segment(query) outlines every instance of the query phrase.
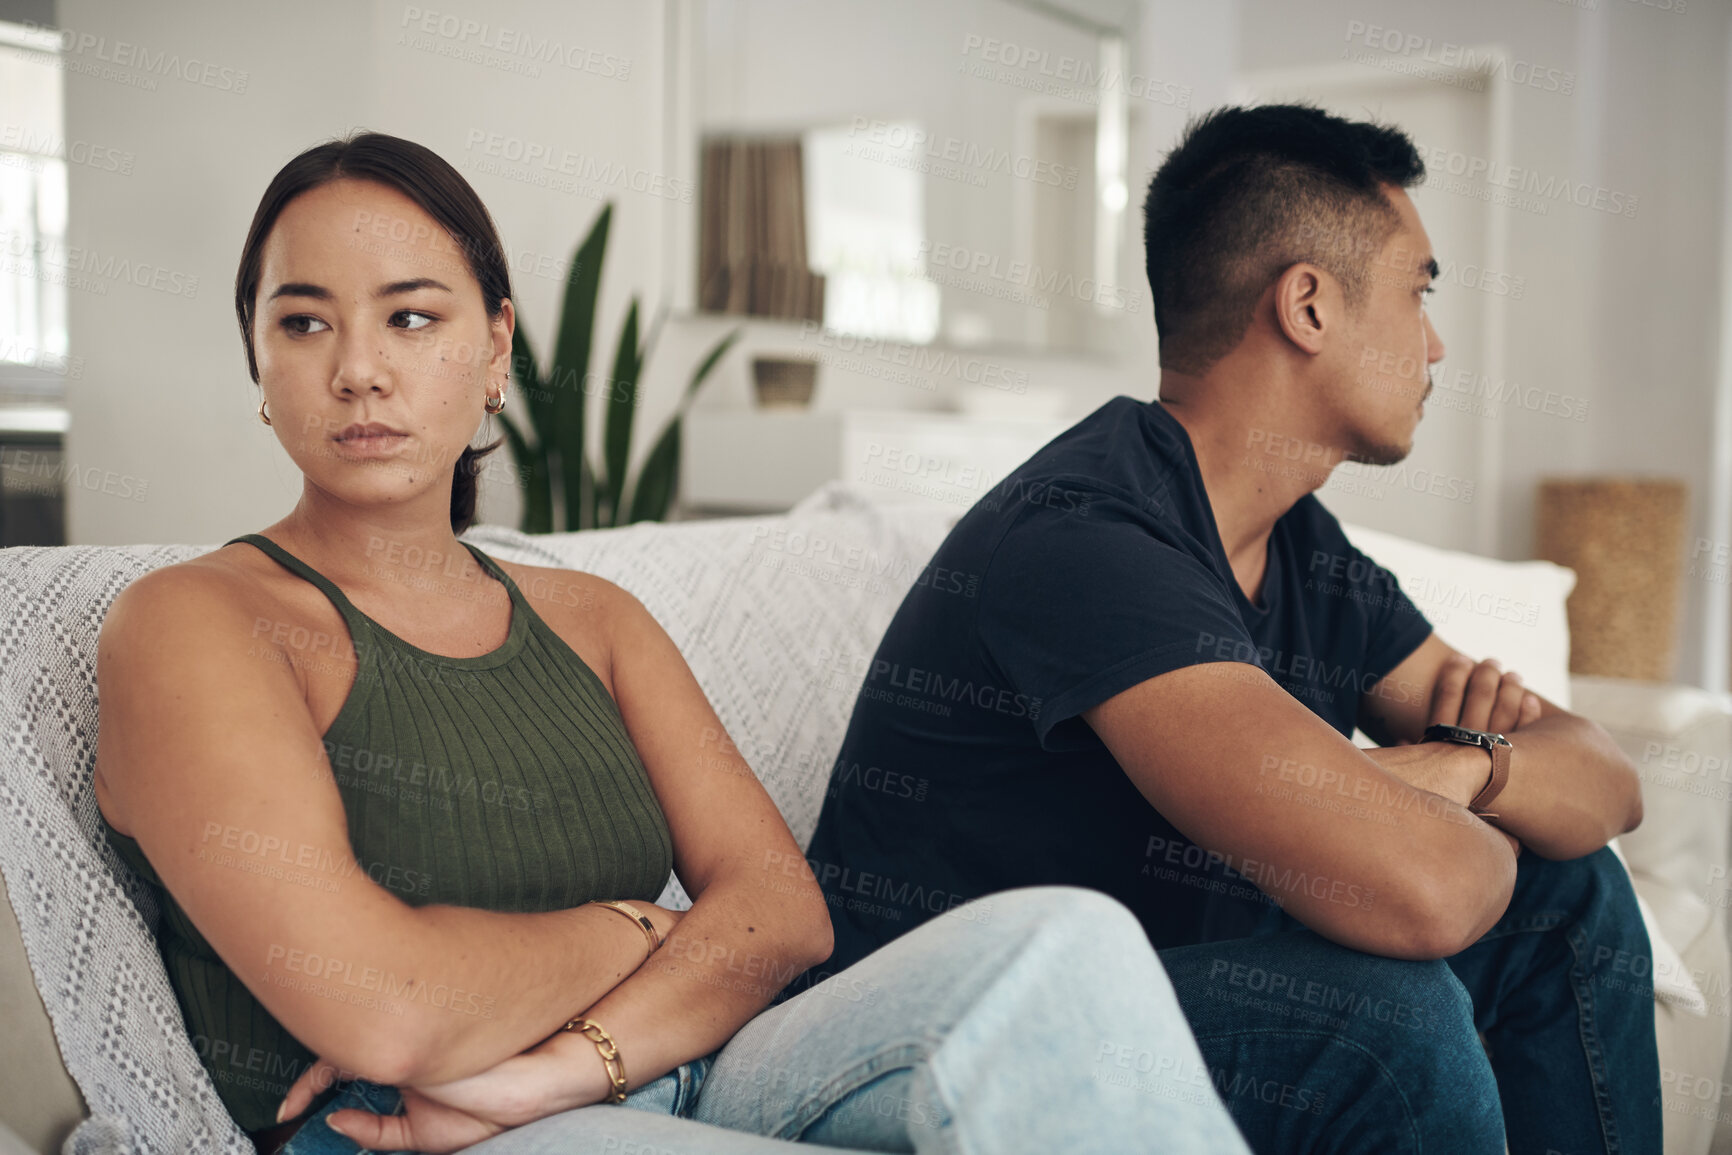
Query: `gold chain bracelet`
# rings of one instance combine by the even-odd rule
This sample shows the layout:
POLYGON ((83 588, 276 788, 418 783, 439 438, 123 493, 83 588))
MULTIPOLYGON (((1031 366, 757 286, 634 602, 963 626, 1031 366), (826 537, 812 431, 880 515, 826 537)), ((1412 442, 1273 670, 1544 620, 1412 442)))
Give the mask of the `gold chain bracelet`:
POLYGON ((627 1082, 621 1058, 617 1046, 604 1029, 589 1019, 580 1017, 570 1020, 562 1027, 562 1031, 576 1031, 595 1043, 612 1086, 606 1100, 617 1104, 625 1101, 627 1082))

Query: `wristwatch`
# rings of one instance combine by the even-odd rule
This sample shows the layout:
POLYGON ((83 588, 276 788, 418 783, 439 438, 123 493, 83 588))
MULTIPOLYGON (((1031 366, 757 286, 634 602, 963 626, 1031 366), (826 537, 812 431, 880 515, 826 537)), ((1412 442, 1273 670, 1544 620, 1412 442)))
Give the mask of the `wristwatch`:
POLYGON ((1470 801, 1467 808, 1474 814, 1487 819, 1500 817, 1486 809, 1504 788, 1507 782, 1513 745, 1504 735, 1448 724, 1433 724, 1424 731, 1421 741, 1443 741, 1480 746, 1488 750, 1492 761, 1491 775, 1486 784, 1470 801))

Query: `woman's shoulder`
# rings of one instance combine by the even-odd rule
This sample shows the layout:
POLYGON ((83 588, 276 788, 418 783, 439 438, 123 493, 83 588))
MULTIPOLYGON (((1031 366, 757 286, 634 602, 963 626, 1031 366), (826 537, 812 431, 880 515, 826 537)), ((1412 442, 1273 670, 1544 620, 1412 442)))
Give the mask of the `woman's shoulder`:
POLYGON ((555 607, 566 607, 582 610, 595 610, 624 591, 615 584, 598 575, 575 569, 532 565, 502 559, 489 554, 495 564, 504 569, 521 591, 541 610, 543 603, 555 607))
POLYGON ((554 633, 585 661, 612 692, 613 628, 623 613, 629 613, 638 606, 637 600, 626 590, 606 578, 585 571, 555 567, 531 565, 492 558, 507 573, 534 610, 554 633))
POLYGON ((99 702, 103 718, 95 775, 98 803, 106 821, 118 832, 131 835, 128 820, 115 809, 109 777, 115 768, 117 734, 147 718, 160 737, 169 717, 186 720, 174 702, 189 695, 205 713, 219 713, 230 706, 254 711, 263 702, 275 711, 288 708, 305 697, 293 665, 277 660, 269 630, 261 632, 260 623, 284 617, 263 580, 230 548, 153 569, 130 582, 111 603, 100 630, 97 654, 99 702))
POLYGON ((104 624, 106 630, 119 614, 123 618, 181 614, 208 615, 221 619, 232 613, 262 609, 272 598, 268 583, 269 570, 258 565, 256 559, 275 569, 275 564, 254 549, 231 544, 195 557, 155 568, 131 581, 114 600, 104 624))
MULTIPOLYGON (((263 657, 282 661, 277 642, 289 627, 312 624, 318 608, 297 598, 296 579, 258 550, 235 544, 148 571, 125 586, 111 603, 99 632, 98 665, 116 663, 138 652, 148 667, 172 676, 176 663, 195 663, 204 669, 263 657)), ((290 665, 295 684, 301 685, 301 674, 290 665)))

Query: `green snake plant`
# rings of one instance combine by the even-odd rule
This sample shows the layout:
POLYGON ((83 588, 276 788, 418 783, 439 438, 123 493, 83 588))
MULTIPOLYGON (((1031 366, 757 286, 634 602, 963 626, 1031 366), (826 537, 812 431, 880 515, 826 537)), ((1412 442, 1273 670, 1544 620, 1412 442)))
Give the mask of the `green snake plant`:
POLYGON ((565 531, 609 527, 665 518, 677 490, 682 420, 700 386, 739 336, 739 328, 727 333, 697 365, 668 421, 631 480, 628 476, 629 452, 641 378, 660 328, 660 316, 640 343, 639 300, 633 296, 618 339, 611 373, 603 379, 589 374, 595 310, 612 209, 607 203, 576 251, 564 295, 559 330, 545 375, 540 370, 519 315, 513 338, 513 380, 523 395, 529 418, 527 431, 501 412, 498 417, 525 488, 520 529, 530 534, 554 531, 556 491, 560 494, 565 531), (602 459, 592 468, 586 452, 587 402, 592 392, 603 395, 602 459))

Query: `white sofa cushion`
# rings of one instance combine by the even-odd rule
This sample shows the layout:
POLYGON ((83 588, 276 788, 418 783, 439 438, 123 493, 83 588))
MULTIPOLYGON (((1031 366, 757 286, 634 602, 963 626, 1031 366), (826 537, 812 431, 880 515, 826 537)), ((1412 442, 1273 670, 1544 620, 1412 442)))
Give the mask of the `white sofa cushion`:
POLYGON ((254 1155, 255 1147, 229 1116, 194 1051, 151 932, 160 915, 152 892, 122 863, 101 833, 92 785, 97 725, 95 665, 98 631, 113 597, 130 582, 149 570, 207 552, 200 546, 11 548, 0 552, 0 866, 32 973, 64 1062, 92 1112, 66 1140, 65 1152, 96 1155, 141 1151, 205 1151, 254 1155))
POLYGON ((1732 955, 1726 936, 1728 831, 1732 820, 1732 698, 1692 687, 1577 674, 1573 679, 1576 711, 1600 723, 1635 765, 1642 781, 1644 824, 1618 840, 1623 845, 1636 890, 1662 931, 1654 943, 1652 967, 1658 997, 1656 1025, 1660 1048, 1666 1155, 1701 1155, 1709 1150, 1732 1151, 1732 1116, 1718 1109, 1732 1075, 1728 1065, 1732 955), (1705 997, 1706 1016, 1698 1015, 1672 995, 1682 975, 1705 997))
POLYGON ((1729 1014, 1725 976, 1696 975, 1676 956, 1708 929, 1714 909, 1724 909, 1732 895, 1732 879, 1727 878, 1728 839, 1732 821, 1732 698, 1687 686, 1578 675, 1574 679, 1578 712, 1602 724, 1637 769, 1642 782, 1644 821, 1638 829, 1617 839, 1631 870, 1638 894, 1652 913, 1661 935, 1654 945, 1655 984, 1663 999, 1685 980, 1709 996, 1719 1018, 1729 1014))

